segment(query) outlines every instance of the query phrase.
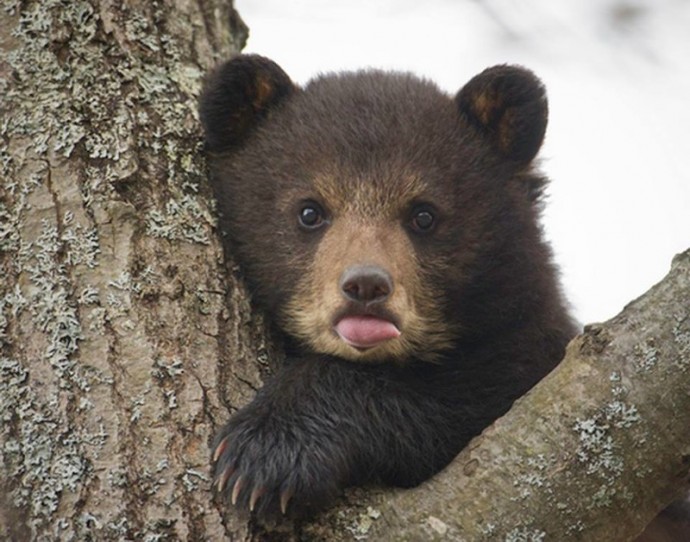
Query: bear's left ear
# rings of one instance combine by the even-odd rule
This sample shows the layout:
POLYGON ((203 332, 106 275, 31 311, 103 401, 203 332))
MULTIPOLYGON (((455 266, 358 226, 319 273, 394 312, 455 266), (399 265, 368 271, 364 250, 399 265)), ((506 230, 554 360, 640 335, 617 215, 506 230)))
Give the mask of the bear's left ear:
POLYGON ((204 130, 208 149, 212 152, 220 152, 228 150, 241 144, 266 114, 270 110, 276 107, 297 89, 288 76, 276 63, 267 58, 256 55, 239 55, 216 68, 206 79, 199 103, 199 114, 204 130))
POLYGON ((490 140, 495 149, 508 159, 520 165, 526 165, 535 157, 540 148, 544 138, 548 115, 548 107, 545 89, 540 80, 530 71, 521 67, 505 65, 501 65, 486 69, 467 83, 457 94, 456 101, 465 118, 490 140))

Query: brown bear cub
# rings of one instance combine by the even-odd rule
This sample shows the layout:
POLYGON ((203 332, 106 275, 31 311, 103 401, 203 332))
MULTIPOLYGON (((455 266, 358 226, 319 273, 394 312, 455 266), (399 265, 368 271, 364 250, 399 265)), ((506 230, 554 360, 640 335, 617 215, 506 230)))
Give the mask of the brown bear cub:
POLYGON ((477 75, 452 98, 430 82, 407 74, 372 70, 319 76, 301 89, 273 61, 249 54, 224 63, 209 76, 199 104, 226 250, 240 263, 256 304, 265 311, 286 342, 286 364, 218 434, 212 447, 216 489, 240 507, 267 517, 281 512, 301 515, 329 503, 346 486, 374 481, 409 488, 440 471, 469 442, 557 364, 576 329, 565 308, 549 252, 538 223, 544 180, 532 163, 542 143, 548 118, 544 87, 532 73, 520 67, 496 66, 477 75))

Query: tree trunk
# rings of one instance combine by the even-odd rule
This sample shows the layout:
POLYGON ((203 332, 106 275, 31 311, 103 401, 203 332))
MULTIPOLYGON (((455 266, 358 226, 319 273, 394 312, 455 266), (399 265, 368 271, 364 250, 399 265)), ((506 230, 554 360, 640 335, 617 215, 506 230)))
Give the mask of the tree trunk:
POLYGON ((226 276, 207 190, 195 101, 203 74, 219 60, 239 51, 247 35, 243 24, 227 0, 157 1, 44 0, 3 3, 0 19, 0 445, 4 475, 0 496, 0 531, 12 540, 93 540, 222 539, 226 529, 242 538, 248 529, 241 520, 225 525, 209 497, 208 441, 215 427, 226 420, 229 408, 247 401, 261 381, 260 373, 267 358, 260 324, 251 320, 244 291, 233 275, 226 276), (233 368, 218 364, 218 359, 233 359, 233 368))
MULTIPOLYGON (((0 530, 11 540, 258 540, 270 535, 210 498, 208 441, 232 411, 249 401, 278 357, 258 317, 252 317, 245 290, 231 262, 225 266, 207 186, 195 110, 201 77, 216 61, 240 50, 247 31, 227 0, 128 2, 46 0, 22 3, 6 0, 0 20, 0 450, 3 468, 0 492, 0 530)), ((624 536, 632 535, 687 481, 689 364, 688 255, 677 263, 665 296, 641 299, 605 328, 595 327, 570 347, 567 363, 475 442, 443 474, 414 491, 353 490, 345 503, 308 525, 285 524, 271 531, 272 538, 345 540, 495 539, 494 534, 540 540, 541 533, 560 533, 555 539, 589 540, 601 522, 625 521, 624 536)))

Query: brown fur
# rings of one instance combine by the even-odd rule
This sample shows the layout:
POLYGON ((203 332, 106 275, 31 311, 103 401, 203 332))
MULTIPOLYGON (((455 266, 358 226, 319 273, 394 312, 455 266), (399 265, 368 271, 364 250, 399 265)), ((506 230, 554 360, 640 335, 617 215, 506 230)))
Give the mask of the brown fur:
POLYGON ((391 217, 396 215, 395 204, 400 199, 392 197, 388 202, 393 209, 385 205, 372 208, 370 201, 356 199, 341 209, 336 215, 339 219, 324 236, 307 271, 296 287, 281 316, 284 328, 315 351, 330 354, 354 361, 402 361, 412 354, 420 352, 422 358, 430 361, 452 346, 452 336, 456 334, 448 326, 434 299, 435 292, 432 285, 423 283, 418 272, 419 266, 409 239, 391 217), (346 344, 333 332, 333 317, 348 309, 338 285, 342 270, 358 264, 377 265, 389 271, 395 286, 390 299, 386 305, 386 311, 395 317, 399 327, 406 332, 398 339, 393 339, 364 352, 346 344))
POLYGON ((324 235, 309 267, 298 283, 295 292, 281 311, 280 316, 284 329, 316 350, 354 361, 402 360, 416 352, 428 353, 423 358, 430 360, 451 346, 450 331, 433 298, 435 291, 420 280, 414 248, 405 232, 397 223, 408 204, 423 193, 425 186, 419 175, 401 174, 394 190, 382 190, 374 183, 361 182, 361 189, 352 192, 334 175, 317 176, 314 180, 314 188, 319 200, 328 202, 333 225, 324 235), (387 270, 392 276, 395 287, 386 311, 395 317, 405 332, 403 336, 366 351, 359 350, 345 344, 333 331, 333 317, 344 312, 347 304, 337 286, 342 270, 358 264, 377 265, 387 270))
POLYGON ((474 436, 504 412, 559 361, 575 327, 566 312, 549 251, 538 224, 544 178, 532 166, 546 128, 547 110, 544 88, 534 75, 519 67, 496 66, 476 76, 452 98, 431 83, 408 74, 367 71, 321 76, 301 89, 270 59, 241 55, 210 75, 200 103, 225 248, 241 265, 255 301, 285 338, 287 361, 279 373, 219 433, 214 446, 215 475, 222 491, 242 506, 266 515, 285 507, 287 496, 294 495, 293 513, 325 505, 343 486, 377 480, 403 486, 415 485, 440 469, 474 436), (381 316, 395 324, 401 334, 367 349, 351 347, 334 329, 341 316, 381 316), (353 298, 342 284, 349 271, 374 268, 385 292, 376 301, 353 298), (420 209, 435 219, 429 231, 414 225, 420 209), (299 224, 304 209, 319 210, 316 225, 299 224), (251 495, 262 495, 257 504, 251 495))

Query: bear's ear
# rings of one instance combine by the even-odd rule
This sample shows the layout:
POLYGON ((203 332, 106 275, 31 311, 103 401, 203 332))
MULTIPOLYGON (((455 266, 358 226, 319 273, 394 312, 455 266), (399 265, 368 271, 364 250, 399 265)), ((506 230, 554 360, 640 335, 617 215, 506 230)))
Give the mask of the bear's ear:
POLYGON ((297 89, 285 72, 275 63, 269 59, 256 55, 240 55, 219 66, 207 77, 199 102, 199 114, 204 130, 208 149, 212 152, 221 152, 235 147, 242 142, 265 114, 280 103, 297 89))
POLYGON ((548 115, 548 107, 545 89, 540 80, 529 70, 515 66, 501 65, 486 69, 467 83, 457 94, 456 101, 465 118, 490 140, 494 147, 505 157, 521 165, 528 164, 535 157, 541 146, 545 133, 548 115))

